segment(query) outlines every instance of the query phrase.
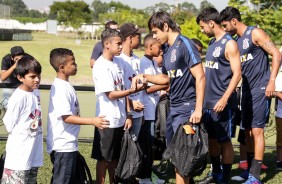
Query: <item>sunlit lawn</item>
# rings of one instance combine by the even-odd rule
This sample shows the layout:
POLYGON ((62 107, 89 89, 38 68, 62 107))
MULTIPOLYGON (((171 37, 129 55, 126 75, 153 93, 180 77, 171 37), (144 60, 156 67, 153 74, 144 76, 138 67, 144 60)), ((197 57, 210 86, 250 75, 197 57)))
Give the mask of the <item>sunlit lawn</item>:
MULTIPOLYGON (((80 44, 77 44, 76 41, 72 35, 67 36, 59 36, 38 32, 32 32, 33 40, 31 41, 0 41, 0 53, 1 61, 3 56, 10 52, 10 48, 17 45, 22 46, 26 52, 34 56, 41 64, 43 69, 42 74, 42 83, 50 83, 53 79, 55 75, 55 71, 51 66, 49 62, 49 55, 51 50, 55 48, 66 48, 71 49, 74 53, 76 60, 77 65, 78 63, 78 71, 76 75, 70 78, 72 83, 83 85, 87 84, 88 85, 92 85, 92 78, 91 70, 89 66, 90 57, 91 57, 92 50, 96 42, 96 40, 87 39, 89 40, 82 39, 80 44)), ((143 55, 143 51, 136 51, 137 55, 141 56, 143 55)))
MULTIPOLYGON (((264 163, 270 168, 267 170, 262 172, 261 178, 264 183, 275 184, 281 184, 282 182, 282 172, 279 173, 273 169, 276 162, 275 158, 276 152, 275 150, 271 149, 266 149, 266 153, 264 159, 264 163)), ((44 166, 40 169, 38 177, 38 184, 46 184, 50 183, 52 169, 52 165, 50 161, 49 155, 45 152, 44 155, 44 166)), ((90 158, 92 146, 92 143, 84 143, 80 142, 79 145, 79 149, 80 151, 84 156, 86 160, 91 171, 93 180, 95 181, 96 177, 95 172, 96 165, 96 161, 91 158, 90 158)), ((171 167, 168 171, 168 176, 164 178, 167 182, 168 183, 175 183, 173 168, 171 167)), ((237 164, 233 164, 232 171, 232 176, 240 174, 241 170, 237 169, 237 164)), ((204 172, 201 176, 195 178, 196 183, 201 179, 205 177, 205 175, 210 169, 209 164, 208 166, 204 172)), ((0 147, 1 153, 5 148, 5 141, 0 141, 0 147)), ((238 154, 239 156, 238 149, 236 148, 236 152, 235 163, 238 163, 239 159, 238 154)), ((243 182, 230 182, 236 184, 242 183, 243 182)), ((153 175, 153 180, 156 180, 156 175, 153 175)), ((108 181, 107 179, 107 183, 109 183, 108 181)))

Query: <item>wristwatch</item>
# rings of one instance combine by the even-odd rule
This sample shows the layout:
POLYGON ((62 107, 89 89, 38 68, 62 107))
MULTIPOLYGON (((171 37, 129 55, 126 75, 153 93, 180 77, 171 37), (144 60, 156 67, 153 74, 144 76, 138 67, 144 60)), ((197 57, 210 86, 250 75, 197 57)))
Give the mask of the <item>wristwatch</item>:
POLYGON ((133 115, 132 111, 130 111, 125 114, 128 116, 132 116, 133 115))

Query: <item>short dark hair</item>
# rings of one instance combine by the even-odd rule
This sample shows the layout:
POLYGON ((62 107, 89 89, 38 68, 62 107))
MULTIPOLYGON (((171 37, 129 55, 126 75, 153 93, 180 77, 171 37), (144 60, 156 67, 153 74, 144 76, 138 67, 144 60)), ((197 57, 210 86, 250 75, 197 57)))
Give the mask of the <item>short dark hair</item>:
POLYGON ((220 16, 221 22, 224 21, 229 21, 233 19, 234 18, 238 20, 240 22, 241 22, 241 18, 240 11, 237 9, 233 7, 229 6, 227 7, 220 12, 220 16))
POLYGON ((28 54, 23 54, 23 57, 18 60, 17 62, 17 66, 15 70, 15 73, 21 77, 25 78, 25 75, 31 72, 33 72, 39 75, 41 74, 42 68, 39 62, 32 56, 28 54))
POLYGON ((14 56, 24 55, 25 54, 24 49, 20 46, 15 46, 10 49, 10 50, 12 58, 16 57, 14 56))
POLYGON ((121 37, 121 35, 119 31, 114 29, 109 28, 105 30, 104 30, 101 35, 102 37, 102 43, 104 47, 104 43, 110 38, 115 37, 121 37))
POLYGON ((163 11, 159 11, 155 13, 150 17, 150 18, 148 22, 148 27, 150 30, 151 31, 153 27, 155 27, 161 30, 163 30, 165 22, 167 24, 170 29, 174 32, 179 32, 179 30, 176 23, 168 13, 163 11))
POLYGON ((112 25, 117 25, 118 23, 117 22, 113 20, 110 20, 106 22, 105 25, 105 29, 111 28, 109 27, 112 25))
POLYGON ((195 38, 190 39, 198 46, 202 48, 203 48, 203 45, 201 41, 195 38))
POLYGON ((152 43, 158 42, 158 40, 152 36, 155 34, 152 33, 147 34, 144 38, 144 47, 147 48, 148 48, 149 44, 152 43))
POLYGON ((66 64, 66 60, 67 56, 74 56, 73 52, 72 51, 72 50, 64 48, 57 48, 53 49, 50 53, 50 63, 57 73, 59 71, 59 67, 60 65, 64 65, 66 64))
POLYGON ((221 21, 220 22, 220 17, 219 13, 215 8, 211 7, 206 7, 208 8, 203 9, 197 17, 196 21, 198 25, 200 21, 201 21, 205 23, 207 23, 211 20, 215 22, 215 23, 220 25, 221 21))

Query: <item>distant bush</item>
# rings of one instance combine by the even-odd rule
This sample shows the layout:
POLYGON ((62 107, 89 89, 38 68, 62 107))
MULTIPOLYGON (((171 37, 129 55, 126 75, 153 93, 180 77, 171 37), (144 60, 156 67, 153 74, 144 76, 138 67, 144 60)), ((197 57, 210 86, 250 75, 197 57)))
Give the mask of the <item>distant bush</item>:
POLYGON ((46 19, 48 18, 39 18, 25 17, 11 17, 16 20, 17 20, 22 23, 29 23, 27 22, 36 23, 42 23, 48 20, 46 19))

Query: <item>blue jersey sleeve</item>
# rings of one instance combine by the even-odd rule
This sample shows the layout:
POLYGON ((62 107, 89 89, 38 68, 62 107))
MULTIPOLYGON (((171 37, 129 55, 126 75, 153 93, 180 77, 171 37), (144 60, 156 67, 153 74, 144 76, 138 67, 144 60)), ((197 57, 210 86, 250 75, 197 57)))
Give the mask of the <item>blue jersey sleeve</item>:
POLYGON ((191 40, 185 37, 181 36, 181 38, 183 41, 184 42, 183 46, 184 48, 182 49, 184 57, 184 60, 188 67, 189 68, 190 68, 195 65, 201 62, 201 59, 200 54, 195 45, 191 40))

